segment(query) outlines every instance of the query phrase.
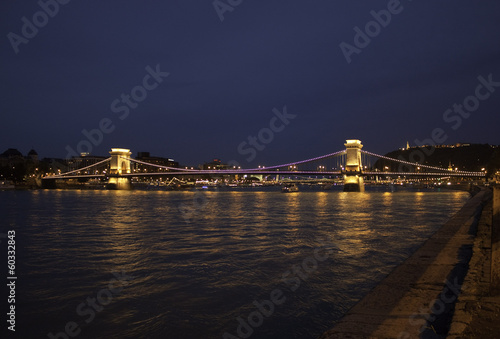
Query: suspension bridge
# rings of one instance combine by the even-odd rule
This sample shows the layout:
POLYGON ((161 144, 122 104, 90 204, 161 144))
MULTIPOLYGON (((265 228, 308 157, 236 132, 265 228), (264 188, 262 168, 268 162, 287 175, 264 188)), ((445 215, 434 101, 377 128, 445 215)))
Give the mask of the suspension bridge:
POLYGON ((344 191, 362 191, 364 187, 364 177, 371 176, 414 176, 424 178, 458 177, 479 178, 485 177, 485 173, 481 172, 454 170, 396 159, 363 150, 363 146, 360 140, 354 139, 348 139, 344 145, 345 149, 336 152, 313 158, 274 166, 242 169, 238 167, 219 169, 201 169, 170 167, 146 162, 131 158, 131 150, 121 148, 111 148, 110 157, 91 165, 64 173, 46 176, 42 178, 47 187, 55 186, 55 180, 94 178, 100 178, 107 179, 109 188, 120 189, 130 189, 130 181, 132 177, 157 176, 217 176, 226 175, 241 176, 246 175, 257 176, 272 175, 277 177, 289 175, 298 176, 335 176, 343 178, 344 186, 344 191), (383 170, 373 169, 374 159, 384 162, 390 166, 384 166, 383 170), (393 170, 397 164, 397 170, 393 170), (403 172, 402 168, 408 169, 403 172))

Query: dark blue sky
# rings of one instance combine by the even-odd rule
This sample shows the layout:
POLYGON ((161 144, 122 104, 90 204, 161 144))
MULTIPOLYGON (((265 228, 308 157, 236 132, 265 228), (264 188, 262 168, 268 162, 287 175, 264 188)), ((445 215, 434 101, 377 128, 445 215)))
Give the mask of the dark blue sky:
MULTIPOLYGON (((37 1, 3 0, 0 4, 0 31, 3 35, 0 51, 0 109, 1 115, 0 152, 11 146, 26 154, 32 146, 44 157, 64 157, 86 139, 81 130, 95 130, 103 120, 112 131, 92 146, 92 154, 106 155, 111 147, 123 147, 174 158, 184 164, 196 164, 218 157, 225 161, 233 159, 246 166, 249 152, 248 135, 268 137, 270 121, 278 127, 272 141, 256 152, 252 164, 273 164, 303 159, 340 150, 346 138, 360 138, 368 151, 382 153, 431 137, 433 129, 442 128, 447 136, 445 143, 464 142, 500 144, 500 87, 492 86, 492 94, 484 87, 480 94, 488 99, 473 101, 480 76, 500 82, 500 3, 495 1, 401 1, 389 23, 372 34, 371 42, 352 56, 349 64, 339 46, 343 42, 354 46, 355 26, 365 30, 365 25, 374 19, 370 11, 380 11, 396 5, 395 0, 337 1, 314 0, 246 1, 224 13, 222 22, 211 1, 180 0, 158 1, 72 1, 60 6, 54 17, 36 13, 42 10, 37 1), (143 84, 147 66, 154 70, 158 64, 161 71, 170 73, 155 88, 148 91, 136 89, 135 95, 147 95, 125 118, 121 95, 143 84), (273 109, 282 110, 285 105, 289 114, 296 115, 282 131, 273 109), (465 101, 473 108, 469 116, 451 112, 443 119, 445 111, 465 101), (32 24, 34 15, 40 26, 36 35, 25 27, 24 31, 32 38, 23 37, 23 16, 32 24)), ((155 81, 151 77, 146 85, 153 87, 155 81)), ((56 0, 41 0, 52 4, 56 0)))

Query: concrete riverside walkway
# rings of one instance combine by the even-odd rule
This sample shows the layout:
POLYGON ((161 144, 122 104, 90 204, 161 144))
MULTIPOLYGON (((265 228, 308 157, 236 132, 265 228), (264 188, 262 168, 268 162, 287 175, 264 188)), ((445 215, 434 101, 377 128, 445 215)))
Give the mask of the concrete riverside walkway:
POLYGON ((460 211, 456 214, 429 239, 409 258, 394 270, 327 332, 320 339, 352 338, 445 338, 449 330, 454 307, 467 271, 472 252, 477 228, 483 207, 491 198, 492 194, 490 190, 482 190, 469 200, 460 211))
POLYGON ((474 252, 469 264, 470 268, 465 279, 460 296, 456 305, 450 330, 447 337, 448 339, 469 338, 500 338, 500 296, 491 289, 491 283, 492 235, 492 219, 493 209, 492 202, 489 202, 483 211, 478 227, 477 234, 474 245, 474 252))

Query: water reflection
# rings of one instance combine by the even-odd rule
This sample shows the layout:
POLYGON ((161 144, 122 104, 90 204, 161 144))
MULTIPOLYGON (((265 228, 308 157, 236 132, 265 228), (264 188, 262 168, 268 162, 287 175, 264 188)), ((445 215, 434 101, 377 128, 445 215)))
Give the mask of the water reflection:
POLYGON ((328 213, 327 205, 328 203, 328 193, 326 192, 317 192, 316 194, 315 192, 316 198, 315 207, 317 216, 322 216, 328 213))
POLYGON ((290 227, 299 227, 300 216, 298 212, 300 207, 300 193, 296 192, 294 193, 282 194, 285 198, 285 203, 283 207, 287 222, 290 227))
POLYGON ((225 331, 236 332, 237 317, 252 312, 252 301, 268 298, 271 291, 278 287, 287 292, 287 304, 261 326, 255 338, 313 338, 319 336, 326 328, 398 263, 402 261, 456 211, 468 196, 463 192, 435 193, 384 193, 304 192, 285 194, 278 192, 202 192, 78 191, 59 191, 55 190, 2 194, 0 203, 10 207, 5 219, 23 234, 23 260, 19 263, 23 276, 22 320, 27 337, 45 337, 49 331, 60 331, 68 321, 77 320, 83 324, 81 338, 138 337, 162 338, 166 335, 177 338, 220 338, 225 331), (135 277, 90 325, 85 324, 75 311, 77 305, 106 286, 115 273, 123 271, 135 277), (334 241, 339 248, 292 294, 281 281, 282 274, 308 257, 320 244, 319 239, 334 241), (194 211, 188 223, 179 210, 180 206, 194 207, 194 211))

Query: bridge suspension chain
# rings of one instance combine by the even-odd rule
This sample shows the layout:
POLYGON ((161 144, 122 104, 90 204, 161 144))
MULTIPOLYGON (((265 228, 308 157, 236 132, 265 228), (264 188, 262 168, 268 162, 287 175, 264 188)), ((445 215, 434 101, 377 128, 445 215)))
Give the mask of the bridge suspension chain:
MULTIPOLYGON (((408 165, 422 167, 431 169, 444 171, 448 171, 449 170, 443 168, 432 166, 417 163, 413 163, 406 161, 392 158, 380 155, 363 150, 361 150, 361 152, 366 154, 384 159, 391 161, 402 163, 408 165)), ((454 173, 472 174, 476 175, 483 174, 482 172, 464 171, 455 171, 454 173)))
MULTIPOLYGON (((296 162, 279 165, 271 166, 263 168, 240 169, 228 170, 218 170, 213 173, 225 173, 223 172, 232 173, 239 173, 252 171, 253 172, 257 172, 265 170, 276 169, 290 166, 297 165, 319 160, 330 157, 342 155, 345 153, 345 149, 340 151, 321 156, 309 159, 296 162)), ((130 161, 159 168, 167 169, 177 171, 187 172, 191 172, 196 173, 203 170, 189 169, 184 169, 165 166, 150 163, 126 157, 121 157, 130 161)))
POLYGON ((146 165, 154 167, 172 170, 178 171, 189 172, 197 172, 200 170, 190 169, 186 169, 171 167, 154 164, 126 157, 121 156, 121 158, 125 159, 129 161, 146 165))
POLYGON ((282 167, 286 167, 310 162, 323 159, 330 157, 342 155, 346 152, 345 150, 341 150, 341 151, 336 152, 321 156, 309 159, 291 163, 279 165, 271 166, 263 168, 260 168, 248 169, 245 171, 258 171, 281 168, 282 167))
POLYGON ((50 177, 52 178, 59 177, 63 177, 66 175, 72 174, 73 173, 82 171, 92 167, 97 166, 103 163, 107 162, 111 160, 111 157, 108 158, 103 160, 96 163, 79 169, 53 176, 50 177))

